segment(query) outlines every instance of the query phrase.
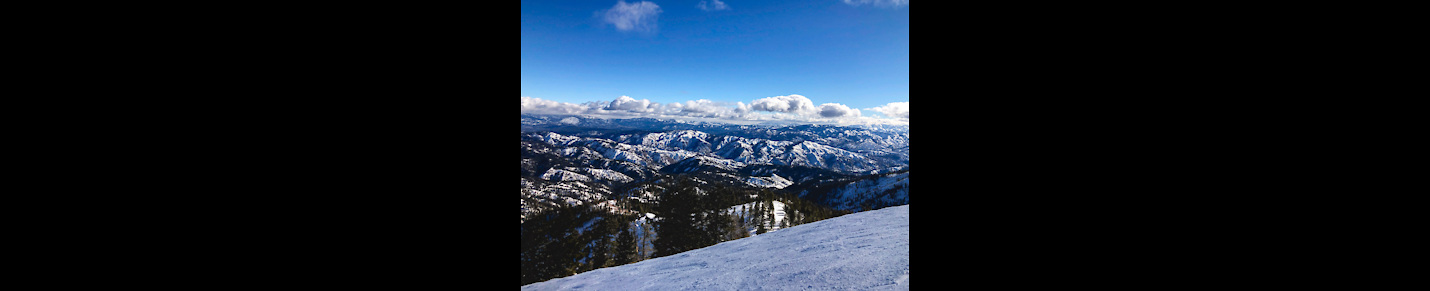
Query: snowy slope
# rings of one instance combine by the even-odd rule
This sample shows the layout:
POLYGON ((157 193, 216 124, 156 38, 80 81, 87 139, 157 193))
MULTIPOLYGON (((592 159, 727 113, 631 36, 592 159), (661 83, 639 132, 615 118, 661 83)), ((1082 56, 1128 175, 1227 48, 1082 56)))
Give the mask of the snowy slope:
POLYGON ((734 290, 773 289, 777 290, 884 289, 909 290, 909 205, 857 213, 797 226, 759 236, 725 242, 713 246, 627 265, 599 269, 567 277, 522 286, 521 290, 559 290, 578 289, 609 290, 734 290))
POLYGON ((592 181, 589 177, 575 172, 552 168, 551 168, 541 176, 542 179, 556 181, 592 181))
POLYGON ((731 172, 737 171, 747 164, 727 159, 724 159, 706 156, 693 156, 661 168, 661 172, 672 173, 688 173, 703 170, 719 170, 731 172))
POLYGON ((884 175, 880 177, 852 182, 831 192, 826 196, 832 207, 836 209, 858 211, 863 204, 882 205, 894 205, 909 204, 909 172, 904 172, 884 175))
POLYGON ((640 141, 639 145, 647 146, 659 149, 674 151, 679 151, 679 150, 704 153, 712 151, 712 145, 706 140, 709 136, 705 132, 689 130, 682 130, 660 133, 651 133, 644 136, 640 141))

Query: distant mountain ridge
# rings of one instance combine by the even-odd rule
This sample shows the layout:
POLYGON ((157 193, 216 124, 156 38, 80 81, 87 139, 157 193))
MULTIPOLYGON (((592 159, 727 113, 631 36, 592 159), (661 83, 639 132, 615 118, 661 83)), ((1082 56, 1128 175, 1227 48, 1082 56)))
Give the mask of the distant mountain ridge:
POLYGON ((522 114, 522 217, 559 205, 579 205, 640 196, 642 185, 684 174, 703 184, 714 183, 726 186, 786 191, 839 209, 848 210, 907 204, 907 172, 909 168, 909 142, 907 126, 847 126, 805 125, 785 126, 737 125, 639 118, 615 120, 565 116, 543 116, 522 114), (902 172, 902 178, 878 183, 856 184, 866 176, 902 172))

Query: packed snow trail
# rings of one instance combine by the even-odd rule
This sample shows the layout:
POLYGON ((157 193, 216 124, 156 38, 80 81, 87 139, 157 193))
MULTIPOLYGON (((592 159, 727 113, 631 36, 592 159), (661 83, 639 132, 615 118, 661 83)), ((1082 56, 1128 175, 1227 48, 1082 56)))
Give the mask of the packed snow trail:
POLYGON ((909 205, 857 213, 792 227, 758 236, 725 242, 704 248, 621 266, 604 268, 570 276, 522 286, 522 290, 713 290, 807 290, 848 289, 907 290, 909 285, 909 205))

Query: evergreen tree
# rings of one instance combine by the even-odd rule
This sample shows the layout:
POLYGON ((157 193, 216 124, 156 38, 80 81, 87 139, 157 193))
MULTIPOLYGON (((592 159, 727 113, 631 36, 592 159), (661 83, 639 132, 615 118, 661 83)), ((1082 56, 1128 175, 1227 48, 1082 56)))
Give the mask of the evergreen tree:
POLYGON ((788 204, 786 204, 786 206, 784 210, 786 216, 785 216, 783 220, 781 220, 781 228, 788 228, 790 225, 790 216, 791 212, 788 206, 788 204))
POLYGON ((560 204, 555 209, 550 209, 522 223, 521 253, 522 261, 522 285, 570 275, 580 268, 574 260, 582 256, 581 252, 581 238, 572 231, 581 219, 591 217, 589 212, 560 204))
POLYGON ((747 231, 739 216, 731 215, 730 214, 729 218, 731 222, 727 232, 726 241, 744 238, 749 236, 747 231))
MULTIPOLYGON (((795 212, 794 213, 794 219, 792 223, 792 225, 796 225, 803 224, 804 214, 803 210, 800 210, 803 208, 797 208, 795 212)), ((799 203, 802 204, 804 203, 799 203)))
MULTIPOLYGON (((702 225, 705 227, 701 233, 704 239, 697 244, 694 248, 700 248, 720 243, 727 240, 725 235, 733 229, 731 220, 722 207, 714 206, 718 204, 710 204, 710 209, 702 212, 702 225)), ((715 198, 711 201, 718 201, 715 198)))
POLYGON ((694 188, 686 176, 682 175, 677 178, 677 184, 670 187, 659 198, 655 209, 659 217, 654 226, 660 237, 654 241, 654 257, 660 257, 682 252, 690 249, 693 244, 692 239, 697 233, 694 215, 696 205, 694 188))
POLYGON ((589 232, 592 243, 589 254, 592 256, 588 270, 606 267, 608 262, 608 258, 611 252, 609 236, 616 223, 607 218, 603 218, 589 232))
POLYGON ((770 222, 772 226, 776 224, 776 218, 775 213, 777 208, 772 199, 769 203, 770 207, 770 210, 767 215, 769 217, 767 217, 770 222))
POLYGON ((635 256, 637 242, 630 230, 631 225, 629 222, 621 221, 620 224, 621 228, 617 236, 613 261, 616 266, 631 263, 635 256))
POLYGON ((737 219, 736 230, 739 233, 734 237, 739 238, 749 237, 749 229, 747 220, 746 213, 748 209, 745 205, 741 205, 739 209, 739 215, 737 219))
POLYGON ((754 204, 754 212, 751 213, 752 218, 752 222, 756 224, 756 234, 763 234, 767 232, 766 225, 763 221, 763 203, 757 200, 754 204))
POLYGON ((722 241, 723 236, 728 230, 729 220, 722 210, 724 208, 722 204, 724 197, 728 196, 723 187, 715 187, 704 195, 694 197, 696 202, 693 220, 697 230, 692 235, 688 249, 700 248, 716 244, 722 241))

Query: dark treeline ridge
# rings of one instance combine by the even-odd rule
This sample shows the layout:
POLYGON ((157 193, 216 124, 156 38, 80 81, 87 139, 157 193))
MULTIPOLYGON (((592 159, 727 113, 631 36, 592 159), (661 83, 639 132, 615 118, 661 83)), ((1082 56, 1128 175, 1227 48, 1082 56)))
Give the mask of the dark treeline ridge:
POLYGON ((774 227, 774 201, 784 202, 786 217, 778 227, 789 227, 844 215, 851 212, 837 210, 784 193, 761 189, 752 189, 700 184, 687 176, 681 175, 650 188, 659 189, 656 200, 643 203, 633 199, 618 199, 616 206, 600 205, 559 206, 529 218, 521 224, 521 286, 567 276, 599 268, 623 265, 647 259, 671 255, 749 236, 751 228, 759 235, 774 227), (726 211, 734 206, 749 203, 753 206, 734 212, 726 211), (645 213, 653 213, 657 217, 651 220, 643 219, 645 213))

